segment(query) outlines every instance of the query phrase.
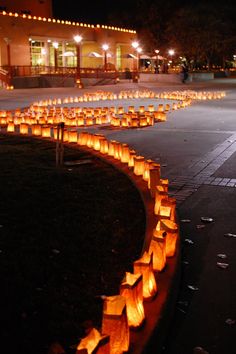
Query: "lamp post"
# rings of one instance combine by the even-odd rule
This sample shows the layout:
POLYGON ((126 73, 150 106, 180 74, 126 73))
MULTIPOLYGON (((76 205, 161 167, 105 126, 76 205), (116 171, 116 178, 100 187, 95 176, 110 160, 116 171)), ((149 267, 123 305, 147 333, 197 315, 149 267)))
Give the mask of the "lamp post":
MULTIPOLYGON (((135 42, 132 42, 132 46, 134 49, 134 56, 136 53, 136 51, 139 46, 139 43, 137 41, 133 41, 135 42)), ((133 61, 133 71, 136 71, 137 69, 136 64, 135 66, 135 61, 133 61)))
POLYGON ((81 47, 82 36, 79 35, 73 36, 76 43, 76 53, 77 61, 76 78, 76 86, 80 88, 82 88, 81 80, 80 75, 80 65, 81 53, 80 55, 81 50, 80 45, 81 47))
POLYGON ((140 54, 142 52, 142 48, 140 47, 139 47, 136 49, 137 53, 137 72, 139 72, 139 68, 140 54))
POLYGON ((59 46, 58 42, 54 42, 52 43, 54 50, 54 63, 55 71, 57 71, 58 63, 58 57, 57 59, 58 51, 58 46, 59 46))
POLYGON ((137 61, 135 65, 135 59, 134 57, 133 64, 133 82, 138 82, 138 54, 137 48, 139 48, 139 43, 137 41, 133 41, 135 42, 132 42, 132 46, 134 50, 134 54, 136 54, 137 56, 137 61))
POLYGON ((172 58, 175 53, 176 52, 172 49, 170 49, 169 48, 168 53, 171 59, 171 66, 173 66, 172 62, 172 58))
POLYGON ((104 44, 103 43, 102 48, 104 52, 104 70, 106 73, 107 69, 107 50, 109 49, 109 45, 108 44, 104 44))
POLYGON ((156 56, 156 68, 155 72, 158 73, 159 71, 159 59, 158 55, 160 51, 157 49, 155 50, 156 56))

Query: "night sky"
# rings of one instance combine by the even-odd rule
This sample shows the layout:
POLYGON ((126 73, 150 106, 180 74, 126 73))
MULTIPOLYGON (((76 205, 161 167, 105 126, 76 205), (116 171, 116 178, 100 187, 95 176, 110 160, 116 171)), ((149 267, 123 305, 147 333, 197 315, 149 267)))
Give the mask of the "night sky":
MULTIPOLYGON (((126 23, 128 26, 130 18, 131 24, 136 12, 140 12, 138 5, 142 2, 144 5, 145 17, 148 17, 152 15, 149 11, 153 2, 155 3, 162 13, 164 8, 166 8, 168 13, 170 13, 184 5, 190 5, 194 6, 197 4, 207 2, 208 5, 216 6, 219 2, 219 0, 52 0, 53 8, 53 14, 55 18, 93 24, 107 24, 116 25, 114 22, 114 18, 120 20, 125 17, 126 23)), ((236 0, 223 0, 225 1, 220 3, 223 8, 227 5, 231 8, 232 12, 234 12, 236 8, 236 0)))
MULTIPOLYGON (((119 11, 119 7, 121 9, 125 2, 124 0, 115 1, 107 0, 53 0, 53 9, 54 17, 67 20, 74 20, 80 22, 84 22, 94 24, 100 23, 101 24, 107 24, 108 22, 109 13, 115 9, 119 11)), ((126 2, 131 3, 136 2, 132 0, 129 0, 126 2)))

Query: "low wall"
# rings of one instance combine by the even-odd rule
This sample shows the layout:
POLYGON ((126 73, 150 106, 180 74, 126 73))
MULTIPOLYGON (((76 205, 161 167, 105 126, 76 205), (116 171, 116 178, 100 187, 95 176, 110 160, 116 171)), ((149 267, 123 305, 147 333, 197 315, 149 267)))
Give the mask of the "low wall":
POLYGON ((43 76, 36 76, 14 77, 12 80, 12 84, 16 89, 29 88, 37 88, 56 87, 74 87, 75 85, 74 78, 72 77, 68 77, 54 76, 50 75, 50 76, 45 75, 43 76))
POLYGON ((213 80, 214 78, 214 73, 212 72, 191 72, 193 73, 189 73, 189 81, 204 81, 213 80))
MULTIPOLYGON (((180 83, 181 81, 181 77, 179 73, 160 74, 148 73, 140 73, 139 78, 139 82, 157 82, 168 83, 180 83)), ((205 73, 197 72, 191 72, 193 73, 189 73, 188 81, 191 82, 202 81, 206 81, 214 79, 214 73, 212 72, 203 72, 205 73)))
MULTIPOLYGON (((41 76, 36 76, 18 77, 14 77, 12 81, 12 85, 17 89, 28 88, 37 88, 60 87, 75 87, 75 77, 65 77, 57 75, 43 75, 41 76)), ((84 86, 107 85, 105 84, 115 84, 117 83, 116 79, 108 78, 82 78, 81 81, 84 86)))

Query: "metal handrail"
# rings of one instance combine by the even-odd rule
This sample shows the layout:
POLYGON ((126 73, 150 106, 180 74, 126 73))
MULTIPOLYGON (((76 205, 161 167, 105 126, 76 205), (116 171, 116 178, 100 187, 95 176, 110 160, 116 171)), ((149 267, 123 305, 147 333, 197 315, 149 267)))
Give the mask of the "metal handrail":
MULTIPOLYGON (((77 74, 77 67, 65 67, 43 66, 5 66, 3 69, 9 73, 11 78, 16 77, 47 75, 73 76, 77 74)), ((80 68, 80 77, 94 77, 98 78, 106 76, 113 74, 117 75, 117 70, 110 70, 104 71, 104 69, 98 68, 80 68)))

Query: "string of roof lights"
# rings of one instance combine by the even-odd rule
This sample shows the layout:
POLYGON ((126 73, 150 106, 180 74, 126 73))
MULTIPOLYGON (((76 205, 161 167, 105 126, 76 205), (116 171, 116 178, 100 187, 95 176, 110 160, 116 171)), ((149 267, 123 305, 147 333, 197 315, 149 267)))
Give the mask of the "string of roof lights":
POLYGON ((39 16, 35 16, 23 14, 20 14, 16 12, 10 12, 2 11, 1 10, 0 15, 18 18, 19 17, 24 19, 41 21, 49 23, 53 23, 67 25, 74 26, 91 28, 98 29, 105 29, 110 30, 124 32, 137 34, 135 30, 121 28, 119 27, 104 25, 96 24, 96 25, 66 20, 55 19, 53 18, 48 18, 39 16))

